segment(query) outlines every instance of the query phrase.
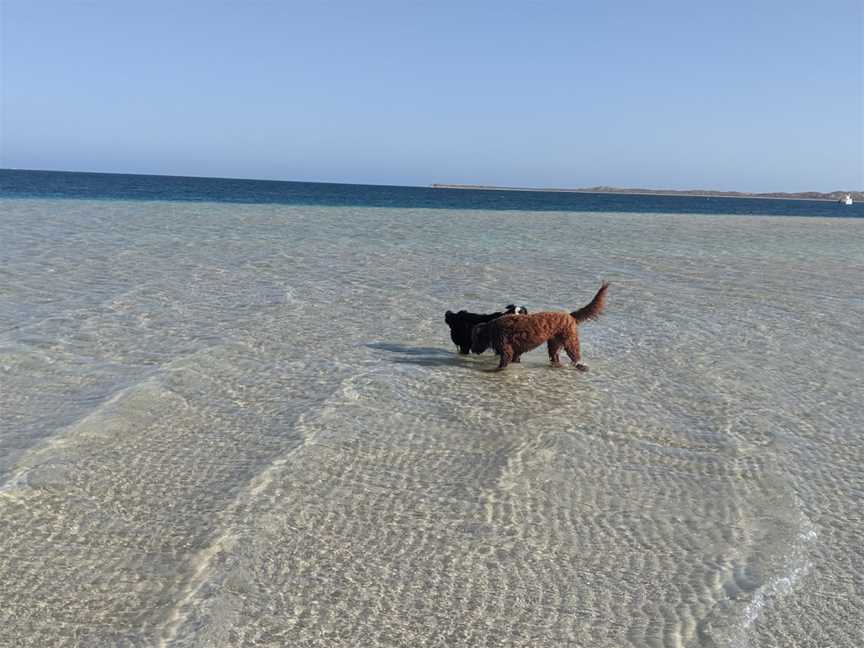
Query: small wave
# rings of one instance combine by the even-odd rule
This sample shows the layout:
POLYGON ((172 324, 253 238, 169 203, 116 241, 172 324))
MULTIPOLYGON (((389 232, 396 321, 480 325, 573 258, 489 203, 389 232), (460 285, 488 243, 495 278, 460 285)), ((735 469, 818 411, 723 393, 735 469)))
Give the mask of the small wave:
MULTIPOLYGON (((179 593, 158 634, 160 638, 158 645, 162 648, 172 645, 182 633, 183 627, 195 614, 194 607, 201 593, 211 581, 220 578, 213 573, 213 566, 241 539, 242 531, 229 525, 220 530, 197 554, 192 561, 192 573, 183 589, 179 593)), ((224 519, 229 519, 233 513, 249 505, 260 497, 263 491, 269 488, 279 472, 299 453, 317 442, 317 431, 309 429, 310 419, 316 419, 326 412, 329 404, 358 399, 359 395, 354 386, 357 380, 371 374, 375 370, 347 376, 323 402, 299 415, 294 426, 300 433, 301 440, 261 469, 223 512, 224 519)))
POLYGON ((750 603, 745 607, 737 635, 731 645, 742 648, 749 648, 750 644, 749 628, 755 623, 765 609, 781 598, 793 591, 810 570, 813 565, 808 558, 808 552, 817 539, 817 533, 810 522, 806 521, 802 529, 794 540, 790 554, 780 573, 774 576, 757 588, 750 603))
MULTIPOLYGON (((118 390, 107 399, 101 402, 74 423, 63 428, 57 433, 25 452, 17 462, 10 475, 4 482, 0 483, 0 494, 10 494, 31 485, 33 471, 54 465, 60 460, 60 453, 82 437, 103 434, 106 418, 111 417, 120 403, 128 397, 147 393, 158 388, 158 382, 154 376, 149 375, 141 381, 118 390)), ((153 402, 158 401, 158 396, 153 396, 153 402)))

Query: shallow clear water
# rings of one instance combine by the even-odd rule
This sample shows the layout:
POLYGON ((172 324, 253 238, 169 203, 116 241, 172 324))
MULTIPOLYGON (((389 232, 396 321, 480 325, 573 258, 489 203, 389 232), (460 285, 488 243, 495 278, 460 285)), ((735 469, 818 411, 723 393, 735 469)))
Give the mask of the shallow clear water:
POLYGON ((0 207, 0 645, 33 646, 859 646, 864 635, 864 444, 861 429, 864 221, 855 219, 376 208, 208 203, 6 199, 0 207), (612 281, 606 316, 582 327, 583 355, 591 373, 551 369, 541 348, 500 374, 493 357, 455 356, 442 318, 446 309, 492 310, 516 301, 536 310, 581 307, 604 279, 612 281))

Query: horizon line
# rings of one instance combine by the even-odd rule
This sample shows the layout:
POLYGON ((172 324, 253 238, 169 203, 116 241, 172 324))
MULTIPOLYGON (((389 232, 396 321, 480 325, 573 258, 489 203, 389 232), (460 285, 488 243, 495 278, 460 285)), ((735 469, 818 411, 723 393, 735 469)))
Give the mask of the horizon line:
MULTIPOLYGON (((271 178, 215 176, 182 174, 125 172, 121 171, 88 171, 61 169, 42 169, 7 167, 0 167, 0 171, 11 171, 83 174, 205 179, 318 184, 419 188, 496 191, 516 191, 546 193, 582 193, 636 195, 684 195, 692 197, 698 197, 703 194, 713 194, 705 197, 772 198, 782 199, 786 196, 792 196, 809 193, 826 195, 836 193, 864 194, 864 189, 837 189, 830 191, 807 190, 794 192, 786 191, 749 192, 737 190, 646 188, 632 188, 607 185, 579 188, 553 187, 528 187, 496 185, 453 183, 409 184, 384 184, 380 183, 314 180, 295 180, 271 178)), ((812 200, 831 200, 826 198, 812 198, 800 197, 789 199, 812 200)))

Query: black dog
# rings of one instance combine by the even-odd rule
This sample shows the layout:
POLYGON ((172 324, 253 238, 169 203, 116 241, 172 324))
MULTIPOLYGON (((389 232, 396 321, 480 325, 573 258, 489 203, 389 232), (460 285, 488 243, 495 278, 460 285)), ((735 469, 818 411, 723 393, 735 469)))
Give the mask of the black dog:
POLYGON ((460 354, 468 354, 471 348, 472 338, 472 330, 475 325, 488 322, 504 315, 521 314, 528 314, 527 309, 521 306, 511 305, 506 306, 505 311, 486 314, 477 314, 462 310, 456 313, 448 310, 445 314, 445 321, 450 328, 450 335, 453 342, 459 349, 460 354))

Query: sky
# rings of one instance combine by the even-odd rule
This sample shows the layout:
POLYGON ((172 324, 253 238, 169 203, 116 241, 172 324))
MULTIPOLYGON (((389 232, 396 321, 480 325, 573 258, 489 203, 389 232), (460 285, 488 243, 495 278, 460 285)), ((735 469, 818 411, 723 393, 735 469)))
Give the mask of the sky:
POLYGON ((863 0, 679 2, 578 2, 324 1, 0 0, 0 167, 408 185, 455 183, 537 187, 589 187, 702 188, 749 191, 864 190, 864 4, 863 0))

